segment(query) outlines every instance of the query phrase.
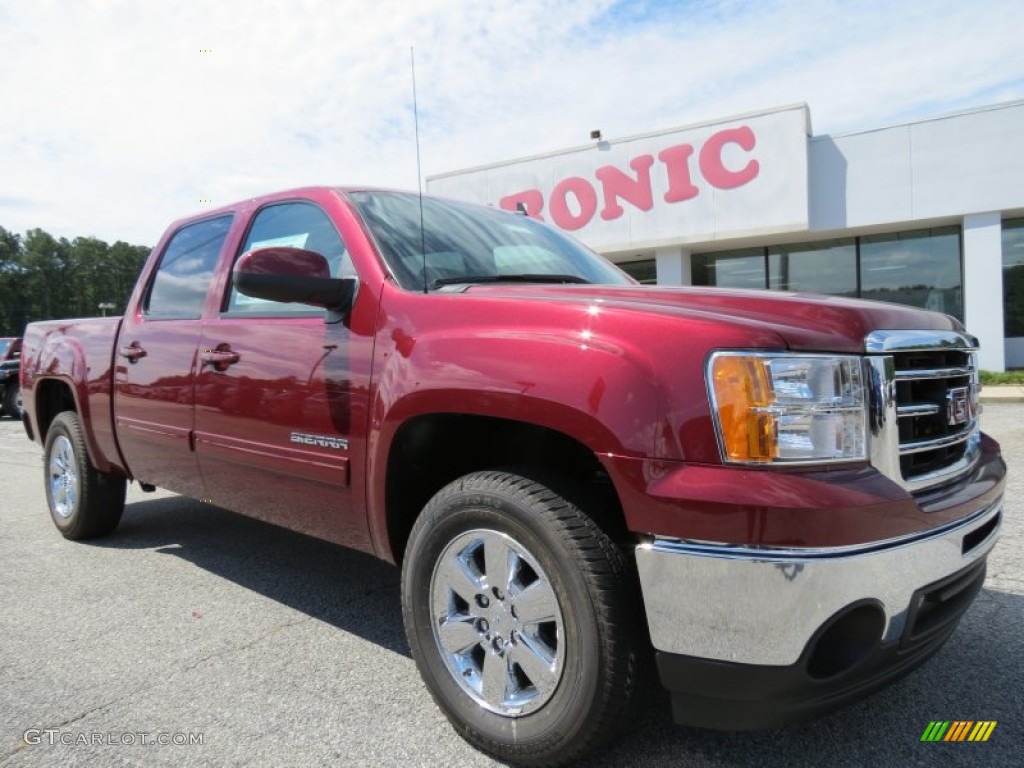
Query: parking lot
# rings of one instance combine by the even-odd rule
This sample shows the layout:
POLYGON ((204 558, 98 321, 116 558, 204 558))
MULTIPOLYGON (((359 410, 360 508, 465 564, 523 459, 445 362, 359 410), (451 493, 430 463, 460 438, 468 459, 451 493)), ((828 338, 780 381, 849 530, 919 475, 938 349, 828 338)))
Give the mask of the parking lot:
MULTIPOLYGON (((494 765, 455 735, 420 682, 405 641, 400 618, 398 570, 370 558, 168 493, 143 494, 133 485, 123 522, 113 537, 88 544, 65 542, 48 519, 39 448, 28 442, 19 423, 3 417, 0 432, 0 766, 79 766, 494 765)), ((1024 484, 1024 405, 987 405, 982 426, 1002 442, 1011 469, 1002 539, 990 560, 987 584, 948 645, 923 668, 882 693, 817 721, 772 731, 730 734, 675 727, 670 721, 667 698, 651 701, 634 730, 592 764, 614 766, 1019 765, 1024 725, 1024 524, 1020 490, 1024 484), (995 720, 999 723, 986 743, 922 743, 919 739, 930 720, 995 720)))

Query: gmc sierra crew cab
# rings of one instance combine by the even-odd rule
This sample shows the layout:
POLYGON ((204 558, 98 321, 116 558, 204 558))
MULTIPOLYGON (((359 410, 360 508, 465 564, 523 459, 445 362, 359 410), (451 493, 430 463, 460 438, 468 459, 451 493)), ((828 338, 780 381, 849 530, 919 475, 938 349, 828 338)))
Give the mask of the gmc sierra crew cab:
POLYGON ((647 668, 669 690, 676 721, 711 728, 761 728, 814 716, 882 687, 926 660, 947 640, 984 581, 986 560, 1000 529, 1005 467, 997 444, 979 430, 977 341, 949 316, 896 305, 792 293, 642 286, 572 239, 524 215, 407 193, 363 188, 304 188, 241 202, 172 223, 144 267, 123 317, 34 323, 25 332, 21 377, 26 432, 43 445, 46 493, 53 522, 68 540, 110 534, 122 515, 127 481, 166 489, 378 556, 401 566, 402 606, 408 642, 426 686, 461 735, 482 750, 519 764, 549 765, 574 760, 613 736, 628 721, 647 668))

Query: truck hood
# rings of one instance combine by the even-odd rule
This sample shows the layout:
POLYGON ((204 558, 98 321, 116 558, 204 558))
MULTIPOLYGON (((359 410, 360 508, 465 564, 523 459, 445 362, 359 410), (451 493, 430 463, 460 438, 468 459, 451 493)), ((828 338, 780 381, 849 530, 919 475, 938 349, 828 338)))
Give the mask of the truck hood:
POLYGON ((474 285, 465 289, 466 293, 479 297, 504 298, 522 301, 566 302, 585 306, 598 303, 605 309, 616 309, 717 322, 740 328, 749 327, 752 336, 762 339, 766 330, 774 331, 788 348, 801 351, 863 353, 865 335, 876 330, 918 330, 963 331, 961 324, 950 316, 896 304, 803 293, 694 287, 562 285, 517 285, 474 285))

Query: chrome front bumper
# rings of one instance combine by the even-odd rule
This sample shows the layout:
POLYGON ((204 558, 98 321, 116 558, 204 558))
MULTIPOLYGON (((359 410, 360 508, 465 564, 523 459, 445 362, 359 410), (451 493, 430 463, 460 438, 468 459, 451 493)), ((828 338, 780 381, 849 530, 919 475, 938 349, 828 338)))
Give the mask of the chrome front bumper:
POLYGON ((637 547, 636 556, 652 643, 658 651, 705 659, 746 664, 780 666, 796 664, 811 640, 831 618, 854 603, 869 601, 880 606, 886 616, 881 642, 896 642, 904 632, 915 591, 969 567, 986 556, 998 539, 1002 498, 964 519, 927 533, 866 545, 817 549, 752 548, 697 543, 658 538, 637 547))

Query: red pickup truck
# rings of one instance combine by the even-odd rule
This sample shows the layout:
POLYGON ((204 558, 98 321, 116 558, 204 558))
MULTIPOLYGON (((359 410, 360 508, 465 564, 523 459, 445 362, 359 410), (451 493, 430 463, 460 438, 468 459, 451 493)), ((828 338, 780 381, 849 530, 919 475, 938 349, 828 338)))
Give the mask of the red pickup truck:
POLYGON ((26 330, 21 371, 26 431, 45 447, 45 482, 51 517, 69 540, 109 534, 121 518, 127 481, 163 487, 401 564, 402 607, 410 649, 435 700, 466 740, 505 760, 536 765, 565 762, 592 750, 625 724, 652 661, 680 723, 723 728, 761 728, 813 716, 878 689, 923 662, 945 642, 983 583, 986 559, 1000 528, 1005 466, 996 443, 978 429, 976 342, 954 318, 901 306, 801 294, 640 286, 605 260, 552 229, 523 215, 399 192, 358 188, 306 188, 250 200, 173 223, 146 263, 123 317, 35 323, 26 330))

